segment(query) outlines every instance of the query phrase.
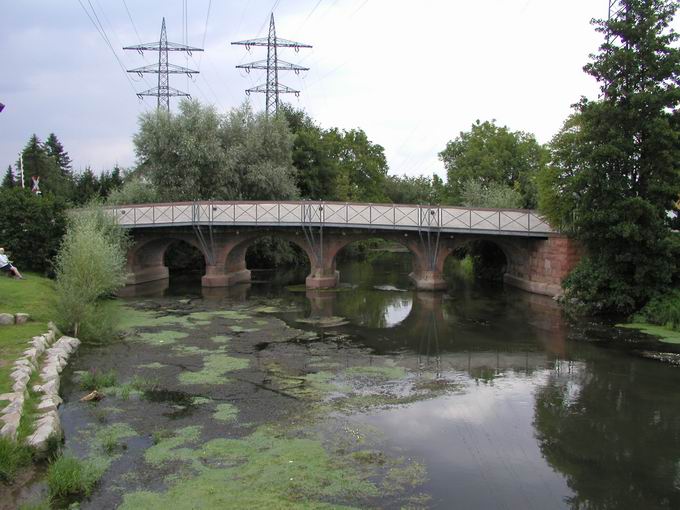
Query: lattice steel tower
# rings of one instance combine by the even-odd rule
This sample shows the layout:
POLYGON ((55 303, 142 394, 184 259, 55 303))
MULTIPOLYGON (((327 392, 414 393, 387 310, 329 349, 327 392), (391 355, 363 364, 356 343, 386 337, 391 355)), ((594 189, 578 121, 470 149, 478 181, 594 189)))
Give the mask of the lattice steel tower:
POLYGON ((266 84, 257 86, 246 90, 246 94, 254 93, 266 93, 266 115, 273 115, 278 111, 279 99, 279 94, 293 93, 298 97, 300 92, 278 82, 278 70, 293 71, 297 74, 301 71, 307 71, 309 68, 283 61, 278 59, 277 48, 283 47, 294 48, 296 52, 301 48, 311 48, 313 46, 281 38, 277 38, 273 13, 270 18, 269 32, 268 37, 245 40, 230 43, 234 45, 244 45, 248 51, 251 46, 267 46, 267 59, 236 66, 250 72, 251 69, 266 69, 267 77, 266 84))
POLYGON ((189 76, 200 72, 169 63, 168 55, 169 51, 186 52, 190 55, 195 51, 203 51, 203 49, 180 44, 176 43, 168 42, 166 30, 165 18, 163 17, 160 37, 160 41, 134 46, 129 46, 122 48, 125 50, 136 50, 141 54, 145 51, 158 51, 158 64, 152 64, 127 71, 131 73, 136 73, 141 76, 145 73, 149 73, 158 74, 158 86, 137 94, 138 97, 149 96, 153 96, 157 97, 157 109, 162 108, 169 112, 170 108, 170 97, 176 97, 180 96, 191 97, 188 93, 170 87, 169 82, 169 74, 185 74, 189 76))

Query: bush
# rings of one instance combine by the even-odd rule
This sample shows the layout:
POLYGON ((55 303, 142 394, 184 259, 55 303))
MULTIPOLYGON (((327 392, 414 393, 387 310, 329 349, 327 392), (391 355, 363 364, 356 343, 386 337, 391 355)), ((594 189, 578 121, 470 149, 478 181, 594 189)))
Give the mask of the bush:
POLYGON ((159 195, 157 189, 153 184, 138 177, 132 177, 121 186, 111 191, 105 202, 109 205, 140 204, 147 203, 154 203, 159 201, 159 195))
POLYGON ((107 307, 102 300, 124 285, 125 281, 125 249, 127 245, 126 235, 101 208, 92 207, 76 211, 70 219, 67 231, 56 259, 57 321, 62 330, 77 336, 80 331, 82 339, 91 340, 98 334, 107 333, 100 328, 102 321, 114 313, 116 307, 112 306, 107 307))
POLYGON ((11 253, 11 258, 20 271, 29 270, 45 274, 52 270, 52 261, 57 252, 66 225, 65 203, 48 194, 40 197, 32 194, 27 190, 19 188, 0 188, 0 203, 3 209, 0 219, 0 245, 11 253))
POLYGON ((108 387, 116 386, 116 374, 114 370, 111 370, 107 372, 100 372, 95 369, 93 369, 83 374, 80 380, 80 388, 87 391, 97 390, 108 387))
POLYGON ((518 208, 522 207, 523 203, 522 195, 518 192, 506 184, 494 182, 487 184, 482 183, 478 180, 470 179, 463 183, 461 190, 461 204, 466 207, 501 208, 518 208))
POLYGON ((77 497, 89 496, 97 482, 103 473, 103 468, 96 463, 89 461, 82 461, 72 456, 64 455, 58 458, 50 464, 47 473, 47 480, 50 498, 53 499, 62 500, 77 497))
POLYGON ((29 464, 32 459, 31 451, 28 447, 19 444, 7 438, 0 437, 0 482, 11 482, 14 478, 18 469, 29 464))
POLYGON ((652 299, 636 314, 632 318, 632 322, 642 322, 656 324, 676 331, 680 331, 680 290, 677 289, 670 292, 652 299))

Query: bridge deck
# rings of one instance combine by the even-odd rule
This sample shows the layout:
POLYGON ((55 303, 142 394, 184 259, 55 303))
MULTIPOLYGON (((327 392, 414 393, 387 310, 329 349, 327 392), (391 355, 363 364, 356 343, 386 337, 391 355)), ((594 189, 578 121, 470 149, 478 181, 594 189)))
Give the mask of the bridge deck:
POLYGON ((121 226, 128 228, 186 226, 190 225, 287 227, 316 226, 339 228, 363 228, 379 230, 435 230, 443 232, 496 234, 500 235, 545 237, 556 232, 536 211, 511 209, 493 209, 381 204, 296 201, 262 202, 231 201, 201 201, 176 203, 125 205, 108 208, 121 226))

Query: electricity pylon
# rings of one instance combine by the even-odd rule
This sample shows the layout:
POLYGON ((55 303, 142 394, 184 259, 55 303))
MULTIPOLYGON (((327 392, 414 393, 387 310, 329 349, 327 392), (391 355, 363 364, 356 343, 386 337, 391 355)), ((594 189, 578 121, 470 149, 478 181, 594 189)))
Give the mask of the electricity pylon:
POLYGON ((168 42, 166 30, 165 18, 163 17, 160 37, 160 41, 150 43, 124 47, 123 50, 136 50, 141 54, 145 51, 158 51, 158 64, 152 64, 127 71, 131 73, 136 73, 141 76, 145 73, 151 73, 158 74, 158 86, 137 94, 140 99, 144 96, 152 96, 157 97, 157 108, 160 110, 162 108, 169 112, 170 110, 170 97, 176 97, 181 96, 190 97, 189 94, 169 86, 169 74, 187 74, 190 78, 192 74, 198 74, 198 71, 179 66, 169 63, 167 54, 171 51, 186 52, 190 55, 195 51, 203 51, 203 49, 180 44, 176 43, 168 42))
POLYGON ((246 90, 247 95, 253 92, 266 94, 266 112, 269 117, 278 111, 279 99, 279 94, 292 93, 299 97, 299 91, 279 83, 278 78, 278 71, 293 71, 297 74, 301 71, 307 71, 309 68, 283 61, 278 59, 277 49, 282 47, 289 48, 294 48, 296 52, 301 48, 311 48, 313 46, 281 38, 277 38, 273 13, 271 13, 269 31, 268 37, 245 40, 230 43, 234 45, 244 45, 249 52, 251 46, 267 46, 267 59, 236 66, 250 72, 251 69, 266 69, 267 77, 266 84, 257 86, 246 90))

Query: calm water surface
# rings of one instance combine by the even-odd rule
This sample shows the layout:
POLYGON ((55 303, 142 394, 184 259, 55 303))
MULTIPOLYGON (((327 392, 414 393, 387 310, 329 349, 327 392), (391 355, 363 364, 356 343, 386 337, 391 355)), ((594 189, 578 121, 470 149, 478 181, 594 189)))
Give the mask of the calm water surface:
MULTIPOLYGON (((262 282, 249 287, 241 299, 283 294, 306 305, 306 315, 346 316, 354 341, 371 348, 376 355, 400 355, 415 360, 414 370, 432 371, 460 383, 460 390, 451 395, 353 416, 354 421, 376 427, 384 434, 386 447, 424 461, 428 474, 425 491, 431 495, 430 507, 478 509, 499 508, 595 508, 599 509, 642 508, 680 508, 680 368, 640 357, 638 353, 647 349, 673 351, 672 347, 644 337, 595 323, 568 321, 550 299, 499 286, 475 286, 458 282, 445 294, 421 293, 409 289, 409 261, 392 255, 387 262, 347 263, 339 267, 343 284, 352 286, 351 291, 290 294, 279 287, 267 285, 268 273, 254 273, 254 279, 262 282)), ((187 288, 179 286, 169 290, 184 293, 187 288)))
MULTIPOLYGON (((408 369, 415 381, 422 374, 433 374, 428 384, 444 381, 454 389, 399 405, 373 408, 344 417, 351 423, 378 431, 384 451, 423 462, 428 476, 420 491, 429 495, 426 508, 498 509, 626 509, 680 508, 680 368, 640 357, 639 351, 670 348, 653 340, 607 326, 587 322, 569 323, 551 300, 500 286, 485 287, 455 283, 447 293, 413 292, 408 283, 409 261, 394 254, 371 263, 347 263, 339 267, 345 288, 338 292, 293 292, 273 283, 271 273, 253 272, 253 285, 229 289, 205 289, 176 281, 156 291, 166 297, 200 296, 227 304, 282 298, 301 310, 276 315, 297 328, 301 317, 343 317, 350 323, 334 328, 349 336, 351 345, 368 349, 367 362, 389 356, 408 369)), ((66 429, 79 419, 69 414, 68 401, 65 412, 66 429)))

